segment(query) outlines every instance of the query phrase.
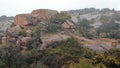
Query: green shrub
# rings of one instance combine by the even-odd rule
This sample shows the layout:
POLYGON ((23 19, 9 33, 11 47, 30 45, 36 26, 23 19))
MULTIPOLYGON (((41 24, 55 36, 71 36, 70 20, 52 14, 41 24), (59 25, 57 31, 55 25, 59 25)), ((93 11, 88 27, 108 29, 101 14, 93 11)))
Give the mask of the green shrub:
POLYGON ((14 22, 9 26, 12 27, 16 26, 14 22))
POLYGON ((22 36, 26 36, 27 35, 25 29, 21 29, 18 33, 18 35, 22 36))

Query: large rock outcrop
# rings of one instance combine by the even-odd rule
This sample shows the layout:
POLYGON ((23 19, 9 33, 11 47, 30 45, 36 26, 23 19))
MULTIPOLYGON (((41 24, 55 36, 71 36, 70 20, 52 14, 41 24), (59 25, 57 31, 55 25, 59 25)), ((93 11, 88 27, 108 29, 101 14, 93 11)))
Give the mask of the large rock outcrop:
POLYGON ((68 29, 74 29, 75 27, 73 23, 68 20, 62 24, 63 28, 68 29))
POLYGON ((31 13, 32 16, 37 17, 42 20, 50 19, 51 17, 57 13, 58 12, 54 10, 44 9, 36 9, 38 10, 33 10, 31 13))
POLYGON ((25 25, 32 24, 32 19, 31 21, 32 17, 30 14, 18 14, 20 15, 16 15, 14 19, 14 23, 17 25, 25 25))
POLYGON ((24 25, 37 24, 42 22, 43 21, 49 20, 49 19, 57 13, 58 12, 54 10, 44 9, 37 9, 39 10, 34 10, 30 13, 32 14, 19 14, 15 16, 14 21, 16 25, 24 25))
POLYGON ((21 28, 18 24, 17 26, 10 28, 7 29, 7 36, 10 36, 8 35, 15 37, 19 36, 18 35, 18 33, 21 29, 21 28))

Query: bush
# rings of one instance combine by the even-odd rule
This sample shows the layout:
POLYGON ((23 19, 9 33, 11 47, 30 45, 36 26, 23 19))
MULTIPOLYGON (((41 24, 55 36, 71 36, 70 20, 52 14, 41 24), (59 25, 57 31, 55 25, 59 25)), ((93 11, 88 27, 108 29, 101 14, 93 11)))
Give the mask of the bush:
POLYGON ((18 33, 19 36, 24 36, 25 37, 27 35, 25 29, 21 29, 18 33))
POLYGON ((39 48, 41 44, 39 40, 40 39, 35 38, 33 39, 28 41, 28 44, 27 49, 29 50, 34 49, 38 49, 38 46, 39 48))
POLYGON ((19 47, 13 46, 4 46, 0 48, 0 68, 22 68, 23 65, 25 65, 24 61, 22 60, 24 60, 23 56, 20 51, 19 47))
POLYGON ((44 29, 45 28, 41 25, 35 25, 32 30, 34 30, 32 32, 32 36, 36 38, 40 37, 40 31, 41 33, 44 29))
POLYGON ((90 25, 91 22, 89 20, 83 19, 84 20, 79 20, 77 24, 76 25, 77 28, 80 34, 81 34, 85 37, 87 38, 91 38, 94 37, 93 33, 90 32, 93 27, 91 26, 90 25))
POLYGON ((47 30, 44 32, 49 33, 55 33, 63 30, 62 26, 57 24, 50 24, 44 28, 47 30))
POLYGON ((60 24, 66 21, 67 19, 68 21, 71 17, 67 12, 61 11, 61 12, 56 14, 51 18, 51 22, 56 24, 60 24))
POLYGON ((16 26, 14 22, 9 26, 12 27, 16 26))
POLYGON ((46 57, 44 63, 45 64, 49 66, 51 68, 60 68, 64 65, 67 65, 67 62, 71 61, 76 63, 80 61, 78 59, 83 56, 84 50, 83 46, 82 48, 81 46, 77 41, 76 39, 72 38, 70 38, 70 39, 59 42, 57 47, 52 49, 51 48, 47 48, 49 49, 45 51, 47 52, 44 53, 46 53, 46 57))

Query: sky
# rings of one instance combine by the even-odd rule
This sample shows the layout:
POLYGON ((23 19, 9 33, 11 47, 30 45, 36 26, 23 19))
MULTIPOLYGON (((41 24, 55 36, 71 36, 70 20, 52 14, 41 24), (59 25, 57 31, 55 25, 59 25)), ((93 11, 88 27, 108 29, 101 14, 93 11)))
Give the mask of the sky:
POLYGON ((33 10, 38 9, 51 9, 61 11, 67 10, 78 9, 88 8, 92 7, 101 9, 104 8, 108 8, 112 9, 114 8, 116 10, 120 10, 120 0, 0 0, 0 16, 3 15, 11 16, 15 16, 16 14, 29 13, 33 10))

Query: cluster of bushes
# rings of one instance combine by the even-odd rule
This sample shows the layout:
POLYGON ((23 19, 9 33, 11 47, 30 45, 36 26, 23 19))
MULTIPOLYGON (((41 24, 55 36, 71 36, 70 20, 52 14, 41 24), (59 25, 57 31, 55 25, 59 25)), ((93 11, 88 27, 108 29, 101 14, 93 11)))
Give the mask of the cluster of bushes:
POLYGON ((82 47, 80 43, 78 43, 76 39, 72 38, 70 38, 70 39, 55 43, 50 44, 46 50, 42 51, 40 51, 36 49, 26 50, 28 51, 22 52, 20 51, 19 47, 15 46, 4 46, 0 48, 0 68, 119 68, 120 66, 120 49, 112 49, 106 52, 96 52, 87 48, 82 47), (55 44, 56 46, 56 47, 54 46, 55 44))
POLYGON ((81 43, 80 45, 76 40, 77 39, 72 38, 65 41, 60 41, 62 42, 58 43, 58 47, 51 49, 51 48, 47 50, 46 51, 47 55, 46 55, 47 57, 45 62, 43 63, 46 65, 50 68, 119 68, 120 64, 120 49, 112 49, 107 52, 96 52, 92 50, 87 48, 81 47, 81 43))
POLYGON ((67 12, 63 11, 60 12, 51 17, 50 22, 50 23, 45 26, 45 31, 43 32, 48 33, 54 33, 58 32, 63 31, 63 28, 61 24, 65 22, 65 21, 70 19, 71 17, 67 12))
POLYGON ((67 19, 68 21, 71 17, 67 12, 63 11, 61 11, 61 12, 56 14, 52 17, 50 21, 53 23, 58 24, 60 24, 66 21, 67 19))
POLYGON ((92 31, 90 30, 94 28, 90 25, 92 22, 86 19, 82 19, 84 20, 79 20, 77 24, 76 23, 76 28, 77 28, 79 33, 83 35, 82 36, 86 37, 87 38, 94 38, 95 37, 94 33, 90 32, 92 31))
POLYGON ((120 37, 119 32, 120 34, 120 24, 118 23, 111 22, 109 23, 105 23, 98 28, 97 31, 99 37, 103 37, 112 38, 119 39, 120 37))
POLYGON ((109 38, 120 39, 120 24, 119 23, 115 23, 115 21, 113 20, 108 19, 110 18, 106 19, 106 17, 101 20, 102 21, 103 20, 104 21, 100 27, 98 28, 93 28, 90 24, 93 22, 85 19, 81 20, 80 19, 76 25, 77 28, 79 33, 83 35, 82 36, 86 37, 87 38, 91 38, 89 39, 100 37, 109 38))
POLYGON ((45 33, 54 33, 59 32, 63 30, 62 26, 58 24, 50 24, 44 28, 46 29, 45 33))
POLYGON ((24 38, 27 34, 25 30, 26 29, 21 29, 18 33, 19 36, 24 36, 24 38))

